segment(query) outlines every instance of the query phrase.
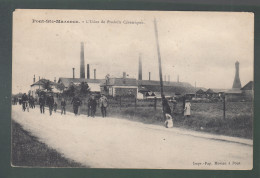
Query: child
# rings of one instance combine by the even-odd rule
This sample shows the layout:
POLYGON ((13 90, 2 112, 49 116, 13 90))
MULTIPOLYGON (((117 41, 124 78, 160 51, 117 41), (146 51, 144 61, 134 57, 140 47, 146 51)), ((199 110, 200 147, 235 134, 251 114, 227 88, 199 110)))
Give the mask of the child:
POLYGON ((173 127, 173 117, 172 119, 171 115, 166 113, 165 115, 166 117, 165 126, 166 128, 170 128, 173 127))

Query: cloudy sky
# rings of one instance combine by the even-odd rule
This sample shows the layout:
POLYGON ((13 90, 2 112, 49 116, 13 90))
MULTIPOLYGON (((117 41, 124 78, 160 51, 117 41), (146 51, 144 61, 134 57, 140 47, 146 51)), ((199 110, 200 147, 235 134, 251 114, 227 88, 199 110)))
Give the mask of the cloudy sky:
POLYGON ((79 77, 80 59, 80 42, 84 42, 85 64, 90 64, 91 74, 93 78, 93 69, 97 69, 97 78, 103 78, 107 74, 116 77, 121 77, 124 70, 131 77, 138 78, 138 62, 139 54, 142 53, 143 69, 143 79, 147 79, 150 71, 152 80, 159 80, 158 63, 154 26, 154 17, 157 21, 163 75, 170 75, 171 81, 176 81, 178 74, 181 81, 202 87, 209 88, 220 88, 227 89, 232 87, 235 73, 235 62, 240 61, 240 77, 242 85, 253 79, 254 31, 254 17, 252 13, 238 12, 167 12, 145 11, 92 11, 38 10, 15 10, 13 18, 13 93, 29 91, 35 74, 37 81, 39 76, 53 81, 55 77, 72 77, 72 68, 75 68, 76 77, 79 77), (38 20, 65 20, 78 21, 81 23, 38 23, 38 20), (99 21, 99 23, 86 23, 91 21, 99 21), (107 23, 113 21, 118 23, 107 23), (32 22, 37 19, 37 23, 32 22), (142 23, 137 25, 135 22, 142 23))

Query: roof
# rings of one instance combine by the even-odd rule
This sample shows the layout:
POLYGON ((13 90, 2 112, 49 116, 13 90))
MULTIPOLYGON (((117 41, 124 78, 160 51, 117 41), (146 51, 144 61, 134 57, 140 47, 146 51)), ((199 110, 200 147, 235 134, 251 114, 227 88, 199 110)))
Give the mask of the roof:
POLYGON ((50 85, 56 85, 58 84, 47 79, 40 79, 40 80, 32 84, 31 87, 37 85, 42 85, 47 82, 50 82, 50 85))
POLYGON ((196 94, 204 94, 205 93, 202 89, 198 89, 200 90, 196 91, 196 94))
MULTIPOLYGON (((137 80, 134 78, 109 78, 109 79, 106 84, 106 85, 115 86, 138 86, 137 80)), ((106 82, 102 83, 105 84, 105 83, 106 82)))
POLYGON ((87 82, 88 84, 95 83, 100 84, 105 80, 101 79, 92 79, 76 78, 59 78, 58 83, 63 83, 66 88, 68 88, 71 83, 76 84, 76 85, 81 83, 83 82, 87 82))
POLYGON ((208 89, 205 93, 210 94, 214 94, 215 93, 212 89, 208 89))
MULTIPOLYGON (((165 82, 164 80, 163 85, 166 86, 177 86, 188 87, 192 87, 191 84, 184 82, 167 82, 167 81, 165 82)), ((150 80, 138 80, 137 83, 138 81, 138 85, 160 85, 160 81, 150 80)))
POLYGON ((240 89, 242 90, 253 90, 253 81, 249 81, 245 86, 240 89))
POLYGON ((243 92, 239 89, 232 89, 225 92, 227 94, 241 94, 243 92))

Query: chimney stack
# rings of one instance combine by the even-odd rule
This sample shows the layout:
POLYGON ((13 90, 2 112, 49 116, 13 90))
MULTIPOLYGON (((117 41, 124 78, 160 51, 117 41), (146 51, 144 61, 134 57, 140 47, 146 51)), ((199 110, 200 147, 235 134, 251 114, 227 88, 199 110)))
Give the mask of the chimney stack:
POLYGON ((139 57, 139 65, 138 76, 138 80, 142 80, 142 60, 141 56, 142 57, 140 52, 139 57))
POLYGON ((168 75, 168 82, 170 85, 170 75, 168 75))
POLYGON ((96 69, 94 69, 94 79, 96 79, 96 69))
POLYGON ((73 69, 73 80, 75 77, 75 68, 71 68, 73 69))
POLYGON ((177 77, 177 81, 179 84, 179 74, 177 77))
POLYGON ((87 79, 90 79, 90 68, 88 63, 87 66, 87 79))
POLYGON ((54 81, 56 84, 56 78, 55 76, 54 81))
POLYGON ((34 74, 33 83, 35 83, 35 76, 34 74))
POLYGON ((123 72, 123 77, 125 80, 126 76, 126 72, 123 72))
POLYGON ((40 75, 39 77, 39 82, 40 80, 40 75))
POLYGON ((151 72, 149 72, 149 82, 151 79, 151 72))
POLYGON ((81 42, 81 46, 80 59, 80 78, 85 78, 85 68, 84 53, 84 44, 85 43, 81 42))
POLYGON ((235 70, 236 68, 235 76, 232 89, 241 89, 241 84, 239 74, 239 64, 238 60, 235 64, 235 70))

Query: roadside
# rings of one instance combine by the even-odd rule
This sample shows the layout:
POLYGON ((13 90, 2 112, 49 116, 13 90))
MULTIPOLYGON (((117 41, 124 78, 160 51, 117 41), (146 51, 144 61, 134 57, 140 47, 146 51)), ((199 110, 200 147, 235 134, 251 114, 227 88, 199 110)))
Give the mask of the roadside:
POLYGON ((18 166, 27 167, 87 167, 66 158, 55 150, 49 147, 45 144, 41 142, 39 142, 37 138, 33 136, 27 131, 22 128, 21 125, 12 120, 12 151, 11 160, 12 166, 18 166))

